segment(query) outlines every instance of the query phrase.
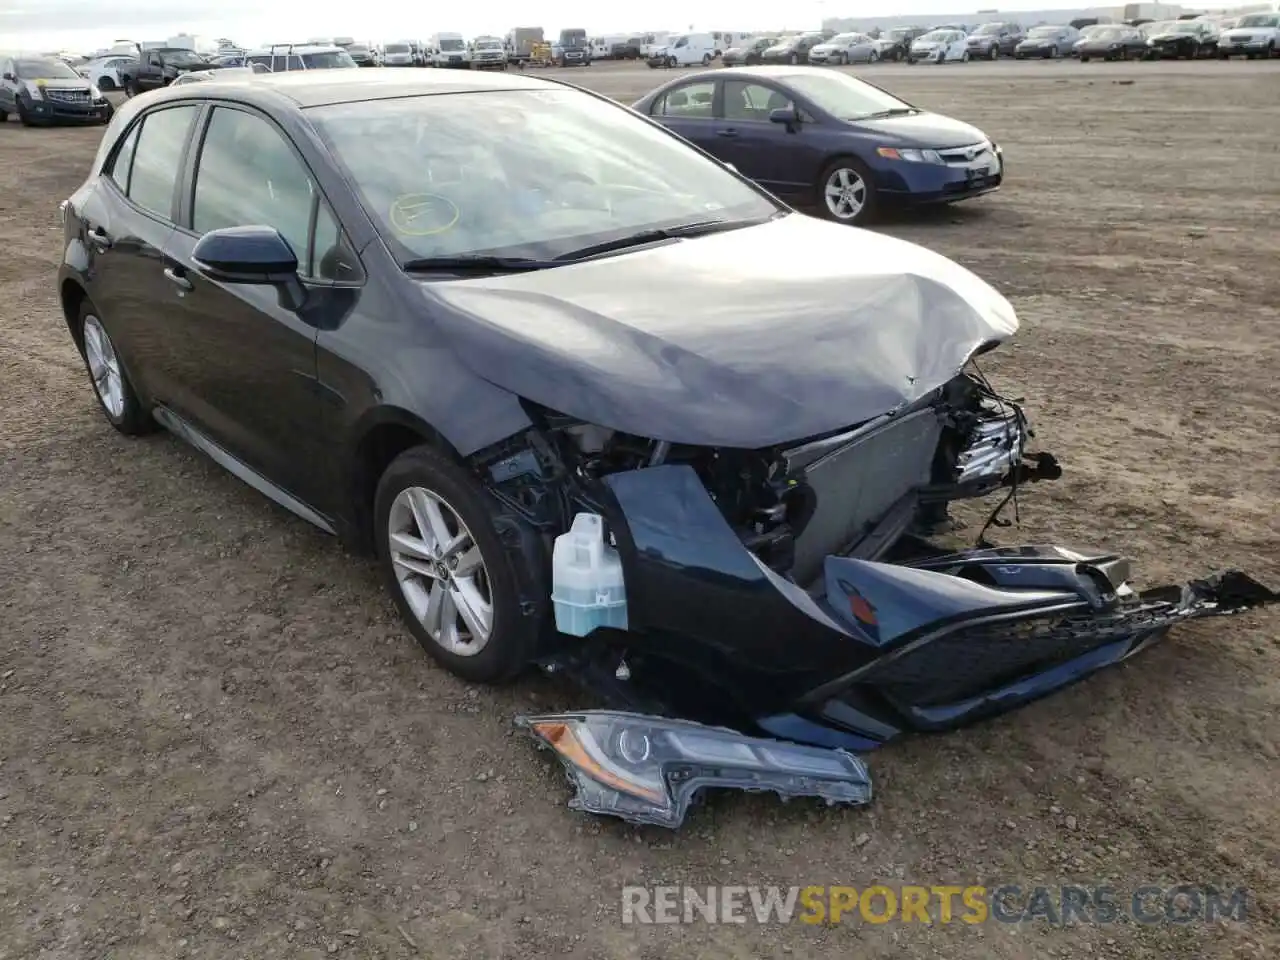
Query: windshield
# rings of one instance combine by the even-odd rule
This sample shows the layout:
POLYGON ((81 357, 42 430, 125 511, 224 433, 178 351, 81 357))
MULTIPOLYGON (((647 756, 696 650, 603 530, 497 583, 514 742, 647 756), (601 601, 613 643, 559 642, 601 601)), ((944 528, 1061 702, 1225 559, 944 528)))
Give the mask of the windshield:
POLYGON ((307 110, 317 130, 344 167, 383 237, 402 259, 500 255, 546 259, 648 230, 711 220, 752 221, 768 218, 779 210, 774 203, 710 159, 625 108, 571 88, 440 95, 328 105, 307 110))
POLYGON ((586 35, 585 30, 577 29, 572 30, 565 30, 560 33, 560 42, 563 44, 578 43, 585 41, 586 35))
POLYGON ((1239 27, 1280 27, 1280 16, 1263 14, 1246 15, 1240 19, 1236 25, 1239 27))
POLYGON ((498 50, 502 49, 502 44, 496 40, 479 40, 481 41, 476 41, 475 46, 477 50, 498 50))
POLYGON ((439 42, 440 49, 444 51, 460 51, 464 49, 463 41, 459 38, 441 38, 439 42))
POLYGON ((889 30, 887 36, 893 40, 900 40, 907 39, 911 36, 912 32, 911 28, 896 28, 889 30))
POLYGON ((916 112, 909 104, 876 87, 858 79, 850 74, 834 72, 789 75, 785 81, 794 90, 809 99, 814 105, 836 117, 848 120, 860 119, 890 111, 916 112))
POLYGON ((1167 32, 1175 23, 1171 21, 1158 21, 1151 23, 1142 25, 1141 30, 1144 34, 1149 35, 1157 33, 1167 32))
POLYGON ((1031 29, 1028 33, 1028 37, 1046 37, 1053 36, 1059 33, 1062 28, 1055 26, 1039 26, 1031 29))
POLYGON ((1090 25, 1080 29, 1080 34, 1082 38, 1092 38, 1100 34, 1114 31, 1114 29, 1099 25, 1090 25))
POLYGON ((923 42, 939 42, 950 41, 954 35, 952 31, 946 30, 938 30, 936 31, 931 31, 918 39, 923 42))
POLYGON ((355 63, 347 52, 343 50, 311 53, 303 53, 300 58, 308 69, 322 69, 356 67, 355 63))
POLYGON ((388 44, 385 48, 385 53, 398 54, 409 53, 411 48, 406 44, 388 44))
POLYGON ((24 79, 82 79, 72 68, 62 61, 46 58, 37 59, 22 59, 17 61, 15 65, 16 75, 24 79))
POLYGON ((1171 32, 1178 33, 1185 33, 1190 34, 1199 32, 1203 29, 1201 24, 1183 21, 1174 24, 1171 32))
POLYGON ((980 26, 974 31, 974 35, 979 35, 983 36, 990 35, 998 35, 1004 28, 1003 23, 988 23, 980 26))
POLYGON ((1088 32, 1086 35, 1090 40, 1113 41, 1117 41, 1121 39, 1126 35, 1127 31, 1115 28, 1106 28, 1088 32))
POLYGON ((847 33, 837 35, 826 43, 845 45, 862 41, 863 38, 858 33, 847 33))

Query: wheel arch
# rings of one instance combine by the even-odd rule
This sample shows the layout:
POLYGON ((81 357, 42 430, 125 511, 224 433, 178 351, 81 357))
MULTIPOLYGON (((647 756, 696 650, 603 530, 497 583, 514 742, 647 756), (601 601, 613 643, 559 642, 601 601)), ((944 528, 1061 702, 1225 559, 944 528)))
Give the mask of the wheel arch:
POLYGON ((351 520, 349 541, 353 547, 370 554, 374 551, 373 509, 378 483, 389 464, 407 450, 419 445, 429 445, 443 452, 461 464, 463 459, 457 450, 434 425, 412 412, 401 407, 383 406, 370 411, 352 430, 347 487, 348 512, 351 520))
POLYGON ((79 322, 79 315, 83 304, 89 300, 88 293, 80 282, 75 279, 67 277, 59 284, 59 298, 65 322, 69 332, 78 348, 83 348, 82 333, 79 322))

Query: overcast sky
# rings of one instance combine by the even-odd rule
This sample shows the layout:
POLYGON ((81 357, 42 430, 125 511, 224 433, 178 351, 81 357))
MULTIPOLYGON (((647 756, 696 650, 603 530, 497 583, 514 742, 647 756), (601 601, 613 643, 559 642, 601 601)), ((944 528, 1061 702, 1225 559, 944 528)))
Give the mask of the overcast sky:
MULTIPOLYGON (((659 29, 747 30, 771 28, 805 29, 818 27, 824 17, 967 13, 994 3, 963 0, 788 0, 779 4, 733 0, 651 0, 638 7, 574 0, 496 0, 457 7, 399 0, 363 5, 345 0, 35 0, 0 0, 0 48, 90 50, 107 46, 114 39, 161 40, 180 32, 229 38, 244 46, 333 35, 383 42, 399 38, 423 38, 434 31, 451 30, 468 35, 487 33, 502 35, 516 25, 539 25, 550 31, 579 25, 594 34, 659 29)), ((999 4, 1002 10, 1044 9, 1045 0, 1010 0, 999 4)))

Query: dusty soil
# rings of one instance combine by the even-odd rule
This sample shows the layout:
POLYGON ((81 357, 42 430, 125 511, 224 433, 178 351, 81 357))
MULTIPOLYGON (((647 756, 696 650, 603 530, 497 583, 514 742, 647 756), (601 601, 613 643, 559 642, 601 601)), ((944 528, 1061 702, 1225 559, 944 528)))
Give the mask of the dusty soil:
MULTIPOLYGON (((470 689, 433 666, 400 627, 372 569, 166 435, 130 442, 105 425, 55 304, 52 276, 60 252, 56 205, 84 177, 98 130, 25 130, 10 121, 0 144, 0 556, 0 957, 386 957, 945 956, 949 958, 1277 956, 1280 865, 1280 643, 1275 612, 1186 627, 1139 659, 1019 713, 954 735, 906 740, 870 758, 879 793, 873 807, 841 811, 739 796, 714 797, 678 835, 589 820, 568 810, 561 771, 509 729, 514 713, 574 705, 571 693, 536 677, 501 692, 470 689), (1053 927, 1048 924, 635 927, 621 925, 620 888, 627 883, 869 884, 875 882, 940 883, 1214 883, 1251 888, 1248 923, 1053 927)), ((1133 556, 1146 583, 1237 565, 1280 583, 1280 406, 1275 387, 1280 364, 1280 130, 1263 121, 1280 83, 1276 64, 1057 65, 884 68, 878 81, 913 101, 977 123, 1006 146, 1011 180, 999 196, 881 228, 957 257, 1010 295, 1026 326, 988 367, 998 384, 1026 398, 1044 444, 1066 464, 1066 478, 1023 498, 1022 527, 999 538, 1106 545, 1133 556)), ((572 76, 626 100, 659 79, 642 71, 597 67, 572 76)))

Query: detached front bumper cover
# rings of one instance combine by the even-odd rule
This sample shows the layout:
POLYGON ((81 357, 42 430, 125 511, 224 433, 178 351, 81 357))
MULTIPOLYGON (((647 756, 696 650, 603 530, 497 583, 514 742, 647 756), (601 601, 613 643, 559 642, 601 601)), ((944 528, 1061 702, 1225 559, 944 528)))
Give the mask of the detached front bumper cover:
POLYGON ((864 762, 845 751, 746 736, 733 730, 686 721, 625 712, 587 711, 517 718, 515 723, 557 754, 577 792, 568 806, 589 813, 614 816, 631 822, 677 828, 683 823, 690 805, 704 787, 775 793, 784 799, 807 797, 821 798, 829 804, 865 804, 871 800, 871 781, 864 762))

